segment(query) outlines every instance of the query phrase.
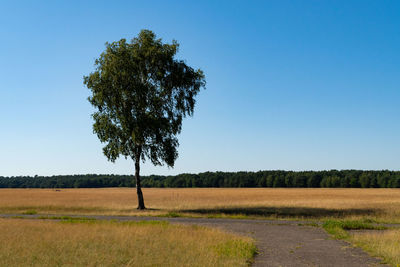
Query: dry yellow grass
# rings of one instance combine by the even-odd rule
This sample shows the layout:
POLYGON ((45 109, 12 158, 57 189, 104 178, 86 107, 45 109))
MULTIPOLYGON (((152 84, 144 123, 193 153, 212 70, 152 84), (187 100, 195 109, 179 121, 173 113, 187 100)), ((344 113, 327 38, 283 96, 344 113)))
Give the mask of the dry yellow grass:
POLYGON ((161 223, 115 223, 105 222, 83 223, 63 223, 51 221, 7 219, 0 219, 0 266, 153 266, 246 266, 254 249, 253 241, 249 238, 236 236, 213 229, 192 226, 172 225, 161 223))
POLYGON ((197 214, 225 214, 232 215, 243 214, 251 216, 258 216, 288 218, 314 218, 337 217, 354 219, 366 217, 380 221, 400 222, 400 189, 283 189, 261 188, 193 188, 175 189, 147 188, 143 189, 146 206, 152 209, 145 212, 137 212, 135 208, 137 203, 135 188, 105 188, 101 189, 62 189, 58 191, 50 189, 0 189, 0 213, 20 213, 32 210, 42 213, 132 215, 153 215, 164 214, 169 211, 197 214))
POLYGON ((384 259, 388 263, 394 266, 400 266, 400 229, 395 230, 389 230, 382 232, 364 233, 360 233, 352 234, 350 238, 351 242, 361 247, 365 250, 369 252, 374 256, 380 257, 384 259))

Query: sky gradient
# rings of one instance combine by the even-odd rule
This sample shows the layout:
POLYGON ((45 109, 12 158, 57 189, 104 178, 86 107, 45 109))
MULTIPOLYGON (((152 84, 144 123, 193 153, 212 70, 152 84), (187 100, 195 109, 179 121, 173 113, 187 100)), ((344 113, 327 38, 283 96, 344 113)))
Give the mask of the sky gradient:
POLYGON ((382 169, 399 170, 400 148, 400 1, 272 1, 51 1, 2 1, 0 13, 0 176, 77 174, 96 173, 132 174, 134 169, 132 160, 119 159, 114 165, 102 154, 102 145, 92 131, 91 114, 93 110, 88 101, 89 91, 83 84, 83 76, 94 70, 94 61, 105 48, 103 43, 132 38, 142 29, 151 29, 166 43, 175 39, 181 44, 178 58, 186 59, 186 63, 205 72, 207 87, 198 97, 193 118, 184 119, 180 140, 179 156, 174 168, 157 167, 145 162, 141 173, 171 175, 185 172, 194 173, 207 171, 309 170, 340 169, 382 169))

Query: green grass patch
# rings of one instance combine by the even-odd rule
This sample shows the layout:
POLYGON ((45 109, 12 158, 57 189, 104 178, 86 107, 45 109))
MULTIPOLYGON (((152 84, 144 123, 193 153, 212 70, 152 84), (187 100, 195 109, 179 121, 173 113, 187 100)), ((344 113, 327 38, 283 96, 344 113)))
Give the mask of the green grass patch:
POLYGON ((166 217, 170 218, 185 217, 181 214, 176 212, 169 212, 165 214, 158 215, 155 217, 166 217))
POLYGON ((83 217, 65 216, 39 216, 38 219, 42 219, 57 220, 78 220, 93 221, 97 219, 88 217, 83 217))
POLYGON ((242 258, 249 259, 247 263, 250 265, 251 264, 253 260, 255 255, 257 254, 257 250, 255 245, 254 242, 247 242, 243 240, 237 239, 233 239, 235 240, 230 240, 220 244, 214 246, 214 249, 219 256, 230 258, 242 258))
POLYGON ((349 233, 345 230, 382 230, 387 229, 387 227, 376 225, 370 222, 366 222, 365 220, 327 220, 323 223, 323 227, 326 231, 337 239, 348 239, 349 237, 349 233))
POLYGON ((36 215, 38 212, 35 210, 28 210, 23 212, 22 213, 22 214, 27 215, 36 215))

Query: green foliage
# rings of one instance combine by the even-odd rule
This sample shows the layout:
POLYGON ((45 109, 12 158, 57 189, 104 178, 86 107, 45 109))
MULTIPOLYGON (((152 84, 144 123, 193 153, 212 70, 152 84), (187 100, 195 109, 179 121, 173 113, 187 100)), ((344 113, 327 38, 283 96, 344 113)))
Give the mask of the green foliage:
MULTIPOLYGON (((341 171, 307 171, 299 172, 277 171, 241 172, 208 172, 196 174, 182 174, 174 176, 166 176, 154 175, 142 177, 142 185, 145 187, 287 187, 285 180, 291 180, 288 184, 295 187, 340 187, 345 188, 352 187, 350 180, 354 180, 356 184, 360 187, 367 184, 365 180, 361 183, 360 179, 369 179, 368 185, 372 188, 400 188, 400 171, 371 171, 343 170, 341 171)), ((134 176, 130 175, 104 175, 88 174, 86 175, 52 176, 48 177, 39 176, 33 177, 0 177, 0 188, 88 188, 111 187, 135 187, 134 176)))
POLYGON ((177 136, 181 131, 183 118, 193 114, 196 96, 202 87, 205 87, 205 78, 203 73, 200 69, 196 70, 189 66, 182 60, 174 59, 179 46, 175 40, 170 44, 164 44, 152 31, 142 30, 137 37, 128 42, 124 39, 111 43, 106 43, 106 49, 95 62, 95 71, 84 78, 84 84, 90 89, 92 94, 88 99, 96 110, 92 115, 94 120, 93 129, 102 143, 107 143, 103 148, 103 152, 108 159, 113 162, 121 155, 127 158, 132 158, 135 163, 135 175, 138 199, 138 209, 145 209, 141 188, 140 169, 140 161, 150 160, 155 165, 166 164, 172 168, 178 155, 177 148, 179 144, 177 136))
POLYGON ((111 43, 106 43, 106 49, 95 62, 96 70, 89 75, 84 77, 84 84, 92 91, 88 101, 97 109, 92 116, 94 120, 93 129, 102 143, 107 143, 102 150, 108 159, 114 162, 120 155, 131 158, 135 161, 149 159, 156 165, 166 164, 172 167, 178 155, 177 151, 178 141, 176 136, 181 130, 182 120, 185 116, 193 114, 195 103, 195 97, 205 84, 204 74, 200 69, 196 70, 189 66, 182 60, 174 59, 179 46, 175 40, 170 44, 163 44, 161 39, 156 39, 154 32, 147 30, 142 30, 137 37, 128 42, 124 39, 111 43))

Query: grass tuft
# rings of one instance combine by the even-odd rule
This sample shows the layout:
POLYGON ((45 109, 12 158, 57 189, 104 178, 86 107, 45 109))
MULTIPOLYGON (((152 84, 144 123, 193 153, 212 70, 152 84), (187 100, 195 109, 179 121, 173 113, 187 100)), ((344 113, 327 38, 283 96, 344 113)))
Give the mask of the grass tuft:
POLYGON ((240 239, 232 239, 234 240, 229 240, 223 243, 216 245, 214 248, 218 255, 226 257, 232 257, 247 258, 249 259, 254 257, 257 251, 256 247, 254 243, 250 243, 240 239))
POLYGON ((312 222, 308 223, 299 223, 296 225, 301 226, 308 226, 315 227, 319 227, 321 226, 317 223, 315 222, 312 222))

